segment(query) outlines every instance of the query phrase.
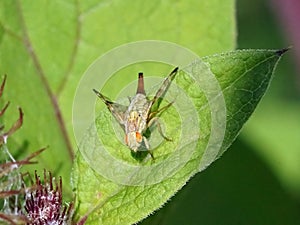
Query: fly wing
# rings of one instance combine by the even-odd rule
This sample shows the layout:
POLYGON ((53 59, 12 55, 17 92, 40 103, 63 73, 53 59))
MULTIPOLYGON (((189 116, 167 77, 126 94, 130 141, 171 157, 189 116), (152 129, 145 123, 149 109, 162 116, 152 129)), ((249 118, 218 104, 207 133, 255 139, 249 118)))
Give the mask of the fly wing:
POLYGON ((150 102, 151 102, 150 107, 151 107, 150 114, 148 120, 148 121, 150 120, 159 112, 161 112, 161 110, 159 111, 159 107, 167 91, 176 75, 178 71, 178 67, 176 67, 165 79, 163 82, 163 83, 156 93, 154 97, 150 102))
POLYGON ((116 119, 120 125, 124 128, 124 119, 125 113, 127 109, 127 107, 125 106, 111 101, 110 99, 99 92, 97 90, 93 89, 93 90, 96 94, 106 105, 109 110, 116 119))

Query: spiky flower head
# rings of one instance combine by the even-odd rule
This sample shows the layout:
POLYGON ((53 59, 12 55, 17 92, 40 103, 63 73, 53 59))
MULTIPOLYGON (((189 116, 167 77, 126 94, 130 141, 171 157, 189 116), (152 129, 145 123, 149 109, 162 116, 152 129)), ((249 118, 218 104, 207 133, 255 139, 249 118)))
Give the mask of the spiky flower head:
POLYGON ((42 183, 40 178, 35 171, 35 184, 26 194, 25 205, 25 209, 27 213, 27 217, 31 225, 57 225, 68 224, 70 218, 70 214, 72 206, 63 205, 62 198, 62 181, 60 177, 59 182, 53 178, 50 172, 48 173, 49 177, 48 178, 45 170, 44 172, 44 183, 42 183))

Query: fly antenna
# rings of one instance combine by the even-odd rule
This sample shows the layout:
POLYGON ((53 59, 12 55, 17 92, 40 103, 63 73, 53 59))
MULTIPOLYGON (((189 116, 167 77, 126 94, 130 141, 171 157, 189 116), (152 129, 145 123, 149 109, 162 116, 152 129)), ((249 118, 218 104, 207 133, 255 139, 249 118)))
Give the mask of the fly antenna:
POLYGON ((143 74, 141 71, 138 75, 138 83, 137 92, 135 93, 139 94, 138 93, 146 95, 145 94, 144 83, 143 74))

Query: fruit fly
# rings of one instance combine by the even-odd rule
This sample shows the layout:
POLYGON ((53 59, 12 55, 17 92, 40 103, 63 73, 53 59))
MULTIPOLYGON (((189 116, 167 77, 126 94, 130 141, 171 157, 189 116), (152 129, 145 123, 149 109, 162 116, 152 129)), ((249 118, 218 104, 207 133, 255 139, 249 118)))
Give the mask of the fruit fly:
POLYGON ((161 113, 171 106, 173 102, 172 102, 161 108, 159 108, 161 102, 176 75, 178 71, 178 67, 176 67, 164 80, 161 86, 156 93, 154 97, 150 101, 147 97, 145 92, 144 85, 143 73, 138 73, 138 84, 137 91, 135 96, 129 99, 130 103, 128 107, 114 102, 110 100, 110 99, 94 89, 93 90, 96 94, 106 105, 109 110, 124 130, 125 134, 125 142, 128 147, 134 152, 138 152, 144 141, 144 145, 150 154, 153 159, 153 156, 149 150, 149 144, 147 139, 145 135, 146 130, 152 125, 156 124, 159 132, 163 138, 170 141, 163 133, 158 121, 158 117, 160 113, 161 113))

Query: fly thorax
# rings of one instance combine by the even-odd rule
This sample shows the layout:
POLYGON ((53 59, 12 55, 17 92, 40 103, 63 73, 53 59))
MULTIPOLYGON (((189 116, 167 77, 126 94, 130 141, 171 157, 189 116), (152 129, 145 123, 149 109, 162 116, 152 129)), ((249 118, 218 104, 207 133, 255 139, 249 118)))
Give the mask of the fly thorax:
POLYGON ((140 121, 139 120, 139 115, 137 111, 130 111, 127 118, 126 123, 126 133, 135 132, 137 131, 140 121))
POLYGON ((126 117, 125 122, 126 123, 125 128, 126 133, 134 131, 141 133, 143 132, 146 126, 149 109, 150 103, 147 99, 145 95, 139 93, 132 97, 131 102, 126 113, 126 117))

